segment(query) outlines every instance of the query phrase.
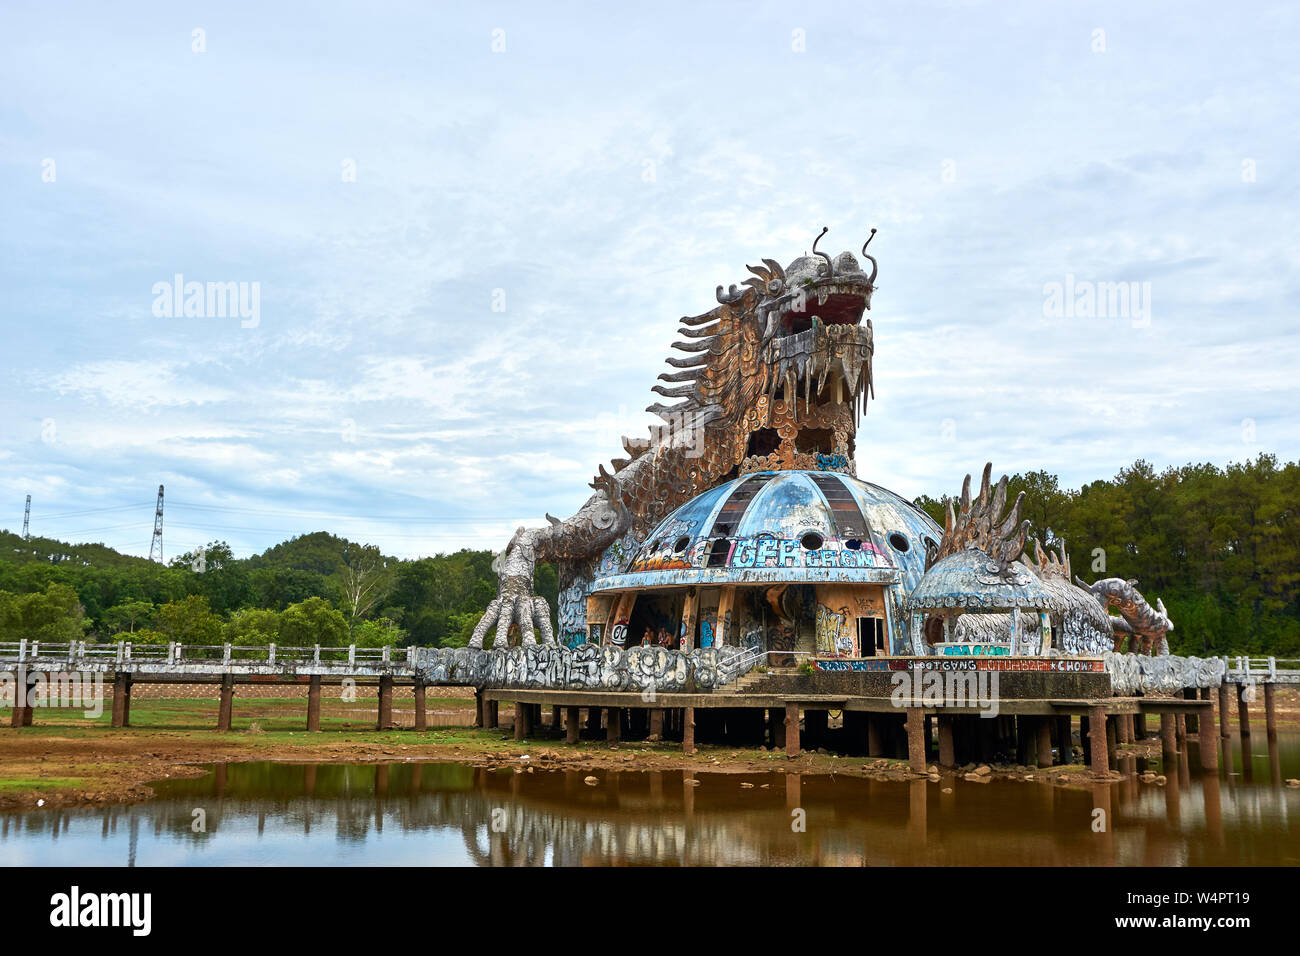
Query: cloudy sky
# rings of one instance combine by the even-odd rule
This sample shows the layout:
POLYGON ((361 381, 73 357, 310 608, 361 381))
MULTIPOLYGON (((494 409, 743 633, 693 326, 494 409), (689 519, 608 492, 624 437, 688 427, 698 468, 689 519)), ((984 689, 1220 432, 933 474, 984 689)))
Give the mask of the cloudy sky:
POLYGON ((1300 455, 1297 194, 1300 11, 1292 4, 1140 3, 848 3, 805 10, 788 3, 636 5, 313 3, 306 14, 264 3, 6 4, 0 12, 0 310, 0 526, 19 531, 25 494, 32 494, 32 532, 148 553, 156 486, 165 483, 167 556, 222 537, 245 555, 297 533, 327 528, 407 557, 466 546, 500 548, 514 526, 578 508, 597 465, 620 453, 619 434, 639 434, 679 316, 710 309, 715 285, 742 280, 746 262, 799 256, 824 224, 832 252, 858 248, 873 225, 881 268, 874 304, 877 396, 859 432, 858 474, 909 496, 956 491, 966 471, 1048 469, 1073 488, 1143 457, 1159 466, 1300 455), (156 287, 182 281, 235 283, 259 296, 255 317, 158 315, 156 287), (1101 283, 1136 283, 1125 315, 1053 307, 1053 288, 1081 293, 1101 283))

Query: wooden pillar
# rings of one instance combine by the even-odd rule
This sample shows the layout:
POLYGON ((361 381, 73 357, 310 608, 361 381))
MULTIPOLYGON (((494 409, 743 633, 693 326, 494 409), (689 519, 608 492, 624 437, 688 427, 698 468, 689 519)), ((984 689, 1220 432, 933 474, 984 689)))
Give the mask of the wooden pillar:
POLYGON ((519 702, 515 702, 514 709, 514 739, 522 741, 526 738, 528 730, 528 714, 529 710, 528 705, 519 702))
POLYGON ((682 726, 682 745, 683 753, 688 755, 696 753, 695 742, 695 716, 694 707, 686 705, 683 709, 682 726))
POLYGON ((1107 734, 1107 721, 1105 712, 1102 706, 1091 707, 1089 718, 1089 736, 1091 764, 1091 769, 1094 774, 1105 776, 1109 774, 1109 764, 1107 734))
POLYGON ((1162 758, 1164 762, 1164 769, 1167 776, 1176 763, 1178 751, 1176 739, 1176 722, 1175 715, 1170 713, 1161 713, 1160 718, 1162 749, 1162 758))
POLYGON ((414 703, 414 729, 421 732, 427 730, 426 695, 426 685, 418 680, 413 687, 414 703))
POLYGON ((621 709, 617 708, 607 708, 606 715, 606 738, 608 743, 617 744, 621 738, 621 709))
MULTIPOLYGON (((1211 706, 1204 708, 1198 719, 1199 728, 1198 732, 1201 755, 1202 767, 1207 770, 1218 770, 1219 739, 1215 721, 1215 714, 1212 702, 1211 706)), ((1208 703, 1210 699, 1210 689, 1205 687, 1202 691, 1202 696, 1208 703)))
POLYGON ((475 715, 473 727, 478 728, 482 728, 486 726, 485 706, 486 702, 483 695, 483 688, 475 688, 475 715))
MULTIPOLYGON (((129 693, 128 686, 128 676, 124 673, 117 673, 114 679, 114 685, 112 709, 111 726, 117 728, 125 726, 126 716, 125 711, 126 701, 129 693)), ((15 721, 14 726, 20 726, 21 717, 16 707, 14 714, 15 721)))
POLYGON ((484 722, 486 728, 494 729, 499 728, 499 701, 490 699, 484 701, 484 722))
POLYGON ((922 772, 926 771, 926 759, 924 729, 924 712, 922 707, 908 707, 906 711, 906 724, 909 767, 912 771, 922 772))
POLYGON ((309 679, 309 691, 307 709, 307 732, 318 732, 320 728, 321 680, 321 675, 312 675, 309 679))
POLYGON ((797 703, 787 702, 785 709, 785 749, 787 757, 797 757, 800 753, 799 707, 797 703))
POLYGON ((1276 741, 1278 736, 1275 697, 1276 684, 1269 682, 1263 685, 1264 691, 1266 726, 1266 741, 1271 742, 1276 741))
POLYGON ((565 737, 566 743, 571 744, 577 743, 579 739, 579 708, 575 706, 570 706, 565 708, 565 737))
POLYGON ((1074 763, 1072 724, 1072 719, 1069 715, 1056 718, 1057 727, 1058 749, 1060 761, 1063 765, 1069 765, 1074 763))
POLYGON ((956 766, 953 727, 954 717, 941 714, 938 717, 938 743, 939 763, 941 767, 950 768, 956 766))
POLYGON ((233 675, 227 674, 222 679, 217 728, 218 732, 230 732, 232 721, 234 687, 233 675))
POLYGON ((1053 762, 1051 735, 1051 718, 1045 717, 1036 718, 1037 728, 1037 767, 1042 768, 1051 767, 1053 762))
POLYGON ((393 680, 390 675, 384 675, 379 678, 378 701, 378 709, 377 730, 392 730, 392 700, 393 680))
POLYGON ((664 730, 664 713, 662 709, 655 708, 650 710, 649 715, 649 738, 652 740, 658 740, 663 738, 664 730))

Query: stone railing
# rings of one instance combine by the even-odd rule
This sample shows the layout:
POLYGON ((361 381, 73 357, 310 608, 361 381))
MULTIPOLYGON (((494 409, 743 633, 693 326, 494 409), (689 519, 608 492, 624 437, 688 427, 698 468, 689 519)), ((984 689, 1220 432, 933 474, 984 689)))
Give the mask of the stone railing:
POLYGON ((731 682, 759 663, 763 658, 729 646, 685 652, 650 646, 622 649, 609 645, 585 644, 572 648, 556 645, 539 644, 499 650, 480 650, 468 648, 411 648, 410 662, 428 684, 461 684, 498 688, 589 689, 612 691, 634 691, 681 692, 693 685, 696 690, 707 691, 731 682))
POLYGON ((1175 693, 1185 688, 1203 688, 1218 687, 1223 681, 1227 672, 1226 662, 1221 658, 1182 657, 1173 655, 1151 656, 1109 652, 1101 655, 1112 682, 1112 693, 1117 696, 1129 696, 1138 692, 1175 693))

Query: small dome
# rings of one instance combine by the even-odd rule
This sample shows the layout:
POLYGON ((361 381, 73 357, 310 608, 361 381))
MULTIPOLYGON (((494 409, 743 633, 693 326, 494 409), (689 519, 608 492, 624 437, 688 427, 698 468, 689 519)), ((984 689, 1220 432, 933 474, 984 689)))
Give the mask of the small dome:
POLYGON ((910 595, 905 606, 906 612, 954 609, 1005 611, 1015 608, 1043 610, 1055 610, 1058 604, 1035 574, 1020 562, 1013 562, 1003 571, 995 561, 981 550, 969 549, 945 557, 936 563, 924 576, 910 595))
POLYGON ((632 555, 623 573, 597 580, 595 590, 681 584, 848 581, 902 584, 907 590, 922 579, 927 544, 937 542, 942 532, 929 516, 904 498, 877 485, 829 471, 768 471, 742 476, 700 494, 664 519, 632 555))

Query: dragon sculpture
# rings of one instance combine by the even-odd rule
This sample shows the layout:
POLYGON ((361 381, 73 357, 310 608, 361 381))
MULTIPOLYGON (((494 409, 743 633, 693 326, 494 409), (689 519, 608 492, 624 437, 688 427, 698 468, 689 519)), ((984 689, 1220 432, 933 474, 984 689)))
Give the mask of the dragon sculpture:
POLYGON ((597 570, 614 571, 665 515, 698 494, 734 476, 771 469, 831 469, 852 474, 857 423, 874 393, 872 381, 873 329, 863 316, 870 307, 879 265, 867 251, 875 229, 860 250, 869 272, 850 251, 833 257, 817 248, 828 229, 823 228, 807 254, 784 266, 766 257, 741 284, 715 290, 718 306, 700 315, 683 317, 669 365, 653 392, 681 402, 668 406, 657 401, 646 409, 664 421, 644 439, 623 438, 625 456, 612 460, 612 472, 602 464, 590 486, 596 491, 574 516, 563 522, 548 515, 549 528, 518 528, 498 563, 499 589, 473 633, 469 646, 480 649, 489 631, 496 629, 492 647, 508 647, 512 625, 518 628, 521 644, 554 641, 547 602, 532 590, 536 561, 557 562, 560 586, 559 628, 565 641, 585 630, 585 600, 597 570))

